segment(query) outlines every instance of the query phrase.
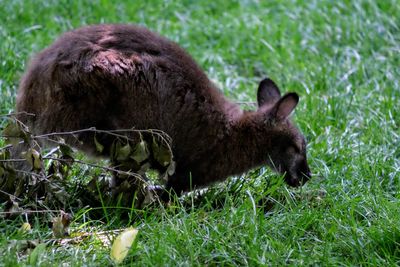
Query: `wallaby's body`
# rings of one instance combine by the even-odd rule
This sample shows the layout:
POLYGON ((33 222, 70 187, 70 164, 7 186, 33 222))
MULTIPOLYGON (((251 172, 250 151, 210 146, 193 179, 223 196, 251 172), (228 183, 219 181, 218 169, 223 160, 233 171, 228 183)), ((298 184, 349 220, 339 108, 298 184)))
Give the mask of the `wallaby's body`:
MULTIPOLYGON (((17 99, 17 111, 36 114, 33 116, 19 116, 22 120, 30 126, 36 134, 69 131, 94 127, 107 130, 132 128, 139 129, 160 129, 172 137, 172 149, 176 166, 176 172, 168 178, 166 187, 179 194, 193 187, 200 187, 224 179, 228 176, 242 173, 254 167, 267 164, 282 173, 286 172, 286 181, 292 185, 299 185, 307 180, 311 174, 307 165, 304 138, 287 118, 298 102, 298 97, 294 92, 281 98, 279 90, 271 80, 266 79, 260 83, 258 94, 259 109, 253 112, 242 111, 239 106, 227 100, 188 54, 176 44, 141 27, 124 25, 100 25, 81 28, 64 34, 52 45, 40 53, 32 62, 21 82, 17 99)), ((93 136, 81 134, 78 139, 82 142, 72 144, 82 149, 95 153, 93 136)))

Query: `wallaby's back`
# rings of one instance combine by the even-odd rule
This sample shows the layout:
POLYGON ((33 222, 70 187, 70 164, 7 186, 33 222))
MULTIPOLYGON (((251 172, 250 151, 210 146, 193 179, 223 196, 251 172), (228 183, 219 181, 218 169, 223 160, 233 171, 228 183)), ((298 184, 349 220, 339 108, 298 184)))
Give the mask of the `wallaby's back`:
POLYGON ((203 72, 186 52, 174 43, 141 27, 124 25, 97 25, 78 29, 64 34, 51 46, 43 51, 34 59, 22 80, 17 100, 17 110, 36 114, 31 124, 36 132, 44 133, 84 129, 90 127, 101 129, 125 129, 134 127, 138 129, 159 129, 165 131, 175 140, 181 144, 182 151, 193 143, 188 139, 199 138, 204 135, 215 136, 220 131, 218 123, 204 127, 210 121, 207 117, 217 113, 216 120, 222 122, 224 97, 214 87, 203 72), (200 132, 196 127, 202 127, 200 132))

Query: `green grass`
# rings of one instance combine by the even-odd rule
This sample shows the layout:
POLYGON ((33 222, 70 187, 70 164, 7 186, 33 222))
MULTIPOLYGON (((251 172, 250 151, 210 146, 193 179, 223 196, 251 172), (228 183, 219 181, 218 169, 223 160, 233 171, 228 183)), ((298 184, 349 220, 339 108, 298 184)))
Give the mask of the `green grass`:
MULTIPOLYGON (((142 266, 177 265, 331 265, 400 266, 400 5, 397 0, 312 1, 189 1, 66 1, 0 0, 0 114, 13 111, 18 81, 30 57, 48 45, 64 31, 87 24, 106 22, 134 23, 144 25, 176 41, 192 55, 229 98, 238 101, 254 101, 257 84, 264 76, 275 79, 284 91, 296 91, 302 96, 294 118, 309 140, 309 162, 315 177, 299 191, 283 186, 267 190, 263 188, 267 181, 276 180, 276 176, 269 171, 260 170, 246 175, 249 179, 239 193, 221 193, 218 198, 223 202, 216 207, 206 202, 189 209, 180 206, 144 212, 139 220, 125 222, 116 217, 106 222, 93 221, 82 215, 76 215, 71 229, 92 232, 132 225, 140 229, 138 246, 129 256, 125 263, 142 266), (269 211, 259 204, 267 191, 277 200, 269 211), (319 197, 319 191, 327 192, 319 197)), ((39 265, 110 265, 109 251, 93 238, 75 245, 48 247, 39 259, 39 265)), ((25 218, 10 220, 0 219, 0 266, 28 265, 26 255, 12 245, 14 240, 33 240, 50 238, 52 232, 39 221, 32 221, 33 232, 24 236, 17 232, 25 218)))

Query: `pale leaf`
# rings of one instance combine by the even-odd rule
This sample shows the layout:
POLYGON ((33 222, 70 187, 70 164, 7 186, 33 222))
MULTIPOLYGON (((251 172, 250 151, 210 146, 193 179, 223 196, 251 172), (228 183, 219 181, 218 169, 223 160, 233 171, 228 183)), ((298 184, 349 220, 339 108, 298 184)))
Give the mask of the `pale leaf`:
POLYGON ((24 222, 20 228, 20 232, 22 233, 26 233, 31 231, 31 225, 27 222, 25 222, 25 224, 24 222))
POLYGON ((133 228, 128 228, 116 237, 111 248, 111 259, 117 264, 121 263, 124 260, 133 244, 137 236, 138 232, 138 230, 133 228))

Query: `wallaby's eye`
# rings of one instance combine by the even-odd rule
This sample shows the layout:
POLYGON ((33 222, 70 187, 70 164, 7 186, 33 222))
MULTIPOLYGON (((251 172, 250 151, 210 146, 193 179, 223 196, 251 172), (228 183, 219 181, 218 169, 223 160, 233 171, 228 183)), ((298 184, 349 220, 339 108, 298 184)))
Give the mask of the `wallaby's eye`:
POLYGON ((289 154, 295 154, 300 153, 300 149, 295 145, 291 145, 287 147, 286 152, 289 154))
POLYGON ((288 146, 286 150, 287 154, 291 154, 298 153, 298 150, 296 146, 291 146, 293 145, 289 146, 288 146))

